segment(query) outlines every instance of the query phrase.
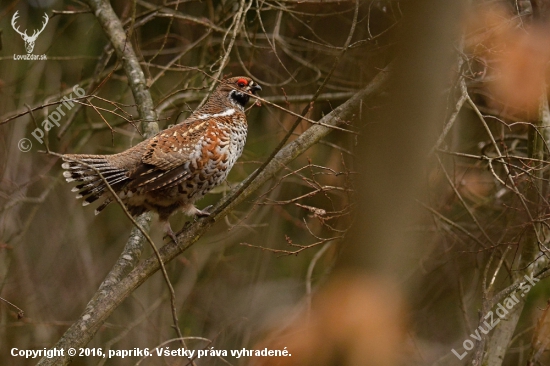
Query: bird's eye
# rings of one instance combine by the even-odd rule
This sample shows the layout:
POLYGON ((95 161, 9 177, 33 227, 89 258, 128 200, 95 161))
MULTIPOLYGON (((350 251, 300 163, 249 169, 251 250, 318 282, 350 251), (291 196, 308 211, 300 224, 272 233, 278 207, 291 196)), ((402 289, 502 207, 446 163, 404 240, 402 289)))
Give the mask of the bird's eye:
POLYGON ((248 85, 248 82, 244 79, 240 79, 237 81, 237 85, 240 87, 243 87, 248 85))

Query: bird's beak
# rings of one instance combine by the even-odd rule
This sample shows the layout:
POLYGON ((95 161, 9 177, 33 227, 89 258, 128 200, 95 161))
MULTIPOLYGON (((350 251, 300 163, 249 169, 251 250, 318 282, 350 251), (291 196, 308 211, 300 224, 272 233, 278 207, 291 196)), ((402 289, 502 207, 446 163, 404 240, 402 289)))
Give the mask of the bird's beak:
POLYGON ((250 92, 253 94, 255 94, 256 91, 261 91, 262 89, 260 85, 255 83, 249 87, 250 92))

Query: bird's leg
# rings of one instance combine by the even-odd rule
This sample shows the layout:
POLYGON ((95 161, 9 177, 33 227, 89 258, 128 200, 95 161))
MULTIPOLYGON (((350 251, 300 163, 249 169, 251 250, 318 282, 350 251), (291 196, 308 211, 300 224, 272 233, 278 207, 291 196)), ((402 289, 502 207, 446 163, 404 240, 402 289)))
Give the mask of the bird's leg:
POLYGON ((178 243, 176 235, 173 231, 172 229, 169 221, 165 221, 164 226, 165 235, 164 238, 169 237, 177 244, 178 243))

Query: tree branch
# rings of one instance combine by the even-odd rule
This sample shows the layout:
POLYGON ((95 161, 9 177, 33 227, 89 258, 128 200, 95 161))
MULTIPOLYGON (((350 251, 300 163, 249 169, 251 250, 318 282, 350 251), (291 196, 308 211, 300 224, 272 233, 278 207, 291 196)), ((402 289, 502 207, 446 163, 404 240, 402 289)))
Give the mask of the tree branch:
POLYGON ((128 79, 128 84, 133 94, 137 107, 139 116, 142 121, 145 137, 151 137, 159 131, 156 113, 154 109, 153 101, 148 89, 144 74, 140 66, 139 61, 132 47, 131 42, 127 37, 120 20, 115 13, 109 2, 104 0, 87 0, 87 2, 114 48, 118 57, 123 63, 123 67, 128 79))

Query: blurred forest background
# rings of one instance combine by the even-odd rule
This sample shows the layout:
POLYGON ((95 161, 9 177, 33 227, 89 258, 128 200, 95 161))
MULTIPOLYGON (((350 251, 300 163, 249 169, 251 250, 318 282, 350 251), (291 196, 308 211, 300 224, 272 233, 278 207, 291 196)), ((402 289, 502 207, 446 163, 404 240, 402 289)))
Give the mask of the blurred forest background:
MULTIPOLYGON (((353 223, 369 226, 356 195, 365 176, 357 173, 365 146, 360 143, 370 126, 380 124, 396 102, 391 90, 377 82, 391 74, 404 44, 400 31, 408 14, 401 1, 307 0, 256 0, 112 1, 112 6, 139 61, 156 113, 155 121, 144 121, 132 93, 125 65, 91 8, 105 1, 9 0, 0 3, 0 364, 32 365, 38 362, 10 356, 10 349, 50 349, 80 316, 121 253, 134 225, 116 204, 97 215, 77 201, 62 176, 59 158, 38 152, 47 149, 59 153, 116 153, 136 144, 157 125, 161 130, 186 118, 206 97, 215 81, 227 76, 248 75, 262 86, 261 100, 248 110, 249 133, 245 150, 226 182, 199 202, 199 209, 219 201, 263 163, 290 131, 289 142, 298 138, 317 121, 330 121, 331 112, 353 101, 354 112, 284 167, 214 225, 195 243, 165 266, 177 300, 173 308, 164 276, 158 271, 126 298, 100 327, 87 346, 114 349, 181 347, 173 326, 172 308, 176 309, 181 331, 191 349, 250 349, 297 317, 307 317, 314 293, 329 280, 349 240, 345 236, 353 223), (31 134, 77 84, 87 92, 46 136, 42 145, 31 134), (48 56, 46 61, 14 60, 14 55, 26 54, 23 41, 10 24, 17 10, 20 30, 40 29, 46 12, 50 20, 37 39, 33 53, 48 56), (21 152, 20 138, 30 139, 32 150, 21 152), (358 100, 352 98, 366 88, 371 89, 358 100), (304 110, 308 120, 294 121, 304 110)), ((446 103, 434 107, 438 112, 437 132, 418 170, 426 192, 414 198, 421 211, 403 228, 418 245, 378 245, 401 266, 396 278, 407 300, 407 316, 394 321, 406 323, 403 336, 392 351, 402 356, 406 365, 550 365, 550 290, 543 279, 550 267, 549 175, 550 117, 546 87, 550 45, 550 5, 544 0, 473 0, 464 13, 455 13, 461 33, 444 41, 454 61, 445 73, 446 86, 436 91, 446 103), (485 332, 488 312, 512 294, 526 295, 493 330, 485 332), (526 294, 519 289, 526 275, 542 280, 526 294)), ((97 357, 75 357, 74 365, 124 365, 138 363, 139 357, 109 360, 97 357)), ((196 365, 248 365, 249 359, 211 357, 194 361, 196 365)), ((181 357, 151 358, 145 364, 187 365, 190 361, 181 357)), ((150 234, 158 249, 167 242, 154 217, 150 234)), ((180 230, 188 218, 181 214, 172 217, 172 228, 180 230)), ((370 362, 368 353, 361 362, 335 361, 326 364, 396 364, 370 362)), ((375 336, 380 329, 372 328, 358 318, 357 324, 375 336)), ((364 307, 366 315, 376 318, 380 309, 364 307)), ((401 146, 390 139, 382 142, 396 152, 401 146)), ((145 242, 142 259, 155 255, 145 242)), ((384 164, 397 164, 389 154, 384 164)), ((413 133, 410 141, 423 138, 413 133)), ((359 333, 353 342, 363 342, 359 333)))

